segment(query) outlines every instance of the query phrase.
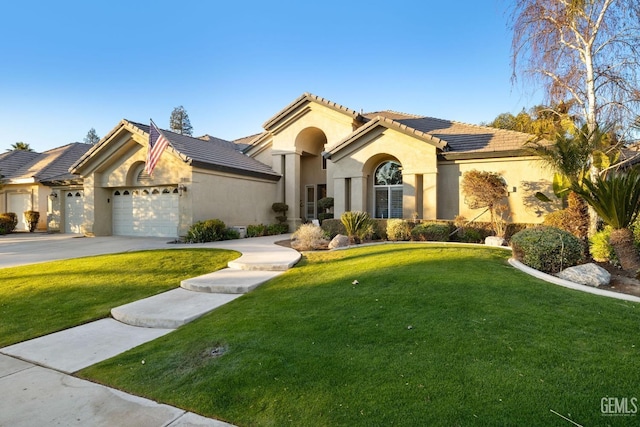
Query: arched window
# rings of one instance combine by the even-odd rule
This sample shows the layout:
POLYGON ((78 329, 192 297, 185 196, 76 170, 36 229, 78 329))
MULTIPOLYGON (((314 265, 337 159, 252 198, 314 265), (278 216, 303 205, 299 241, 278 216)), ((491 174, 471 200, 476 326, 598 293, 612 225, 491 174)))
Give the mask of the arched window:
POLYGON ((386 161, 378 166, 375 171, 374 181, 375 203, 374 211, 376 218, 402 218, 403 214, 402 201, 403 197, 402 170, 400 163, 393 161, 386 161))

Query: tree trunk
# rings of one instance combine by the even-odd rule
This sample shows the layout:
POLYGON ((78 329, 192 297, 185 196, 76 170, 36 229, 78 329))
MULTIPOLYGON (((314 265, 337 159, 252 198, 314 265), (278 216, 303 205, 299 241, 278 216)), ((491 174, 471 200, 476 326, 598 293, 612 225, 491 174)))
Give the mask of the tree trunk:
POLYGON ((627 228, 620 229, 615 229, 611 231, 610 242, 623 269, 636 275, 640 269, 640 256, 634 244, 634 239, 633 232, 627 228))

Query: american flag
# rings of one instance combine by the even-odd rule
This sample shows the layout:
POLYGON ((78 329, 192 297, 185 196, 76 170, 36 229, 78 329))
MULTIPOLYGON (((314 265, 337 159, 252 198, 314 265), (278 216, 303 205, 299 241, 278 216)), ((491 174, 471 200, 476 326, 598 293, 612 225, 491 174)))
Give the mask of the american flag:
POLYGON ((160 130, 156 127, 155 123, 151 120, 149 135, 149 143, 145 168, 145 172, 151 175, 159 160, 163 152, 169 144, 168 140, 160 130))

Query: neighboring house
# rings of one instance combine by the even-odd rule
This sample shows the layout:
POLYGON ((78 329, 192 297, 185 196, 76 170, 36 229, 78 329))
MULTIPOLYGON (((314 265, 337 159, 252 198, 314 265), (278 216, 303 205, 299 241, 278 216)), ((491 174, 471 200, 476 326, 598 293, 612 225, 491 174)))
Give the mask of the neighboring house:
MULTIPOLYGON (((289 205, 288 221, 292 229, 303 221, 317 218, 319 199, 329 196, 335 199, 334 213, 336 217, 349 210, 367 211, 375 218, 453 219, 461 214, 470 220, 482 212, 466 207, 460 185, 464 172, 474 169, 496 172, 504 178, 509 190, 508 203, 511 222, 542 222, 544 214, 555 207, 542 204, 534 197, 537 191, 550 193, 549 171, 543 169, 541 161, 527 153, 523 145, 532 137, 528 134, 388 111, 363 114, 311 94, 304 94, 265 122, 263 133, 231 142, 206 135, 198 138, 162 131, 170 142, 151 177, 144 172, 148 141, 149 125, 123 120, 71 167, 70 172, 82 179, 84 200, 83 232, 90 235, 183 236, 194 222, 215 218, 221 219, 229 226, 245 227, 251 224, 275 222, 275 214, 270 208, 275 201, 289 205)), ((488 213, 479 219, 488 220, 488 213)))
MULTIPOLYGON (((15 212, 18 218, 17 231, 25 231, 29 229, 24 217, 24 212, 30 210, 40 212, 40 219, 37 226, 37 230, 58 230, 60 226, 60 214, 65 215, 65 204, 61 199, 71 192, 75 195, 82 194, 82 179, 69 173, 69 168, 74 163, 92 146, 80 143, 73 143, 40 153, 18 150, 14 150, 0 154, 0 174, 4 176, 3 185, 0 189, 0 212, 15 212)), ((75 222, 75 230, 72 226, 63 231, 69 232, 80 232, 80 225, 84 220, 80 212, 83 207, 82 203, 72 199, 71 204, 76 207, 76 216, 68 219, 75 222)))
POLYGON ((171 145, 165 150, 151 176, 144 172, 148 141, 149 125, 123 120, 71 168, 71 172, 84 178, 85 214, 84 233, 91 235, 122 235, 176 237, 185 235, 190 226, 197 221, 215 218, 221 219, 229 226, 245 227, 249 224, 274 222, 270 204, 276 201, 277 187, 280 176, 267 165, 241 153, 238 146, 231 142, 208 136, 196 138, 163 130, 171 145))

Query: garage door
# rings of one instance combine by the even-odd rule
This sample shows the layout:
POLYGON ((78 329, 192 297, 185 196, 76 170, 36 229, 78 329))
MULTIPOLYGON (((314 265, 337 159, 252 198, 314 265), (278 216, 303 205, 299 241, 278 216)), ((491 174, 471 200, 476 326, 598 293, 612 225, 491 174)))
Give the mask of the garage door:
POLYGON ((8 196, 8 207, 7 212, 12 212, 16 214, 18 219, 18 223, 15 229, 17 231, 28 231, 28 225, 25 219, 24 214, 25 211, 31 210, 31 193, 10 193, 8 196))
POLYGON ((172 187, 164 188, 140 189, 121 189, 113 192, 113 235, 136 236, 171 237, 177 237, 179 196, 177 188, 172 187))
POLYGON ((82 233, 82 225, 84 221, 84 199, 82 191, 67 191, 65 199, 65 233, 82 233))

